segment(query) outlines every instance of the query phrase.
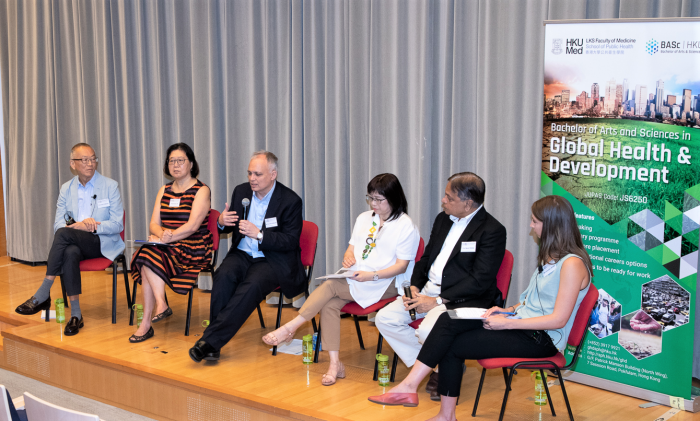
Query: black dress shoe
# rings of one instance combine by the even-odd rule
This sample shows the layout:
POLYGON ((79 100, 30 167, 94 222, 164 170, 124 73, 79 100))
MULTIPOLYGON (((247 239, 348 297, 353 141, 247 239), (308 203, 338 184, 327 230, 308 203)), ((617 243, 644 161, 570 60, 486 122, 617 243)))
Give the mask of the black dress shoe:
POLYGON ((37 313, 43 310, 49 310, 51 306, 51 299, 50 297, 43 302, 39 303, 37 299, 33 295, 32 297, 16 308, 15 312, 22 315, 32 315, 37 313))
POLYGON ((432 392, 437 391, 438 385, 438 372, 432 372, 426 385, 425 389, 427 393, 431 393, 431 400, 432 398, 432 392))
POLYGON ((214 361, 218 360, 220 355, 220 351, 215 349, 210 345, 204 341, 200 340, 189 350, 189 354, 192 360, 198 363, 205 359, 209 361, 214 361))
POLYGON ((67 336, 73 336, 79 333, 79 329, 84 327, 82 315, 79 320, 76 316, 71 317, 64 330, 64 334, 67 336))
POLYGON ((169 306, 166 310, 152 318, 151 322, 154 323, 158 322, 172 315, 173 314, 172 310, 169 306))

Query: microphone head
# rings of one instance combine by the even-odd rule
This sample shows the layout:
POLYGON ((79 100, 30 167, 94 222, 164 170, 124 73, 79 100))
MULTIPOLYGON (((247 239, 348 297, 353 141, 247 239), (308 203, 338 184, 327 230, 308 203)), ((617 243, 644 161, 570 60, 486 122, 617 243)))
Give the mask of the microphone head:
POLYGON ((244 207, 248 207, 250 204, 250 200, 247 198, 242 199, 242 202, 241 202, 244 207))

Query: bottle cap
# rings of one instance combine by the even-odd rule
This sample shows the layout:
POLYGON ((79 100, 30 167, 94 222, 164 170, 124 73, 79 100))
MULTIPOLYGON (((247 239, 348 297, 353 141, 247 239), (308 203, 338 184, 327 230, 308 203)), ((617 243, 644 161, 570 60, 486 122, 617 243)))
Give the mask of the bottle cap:
POLYGON ((143 308, 143 304, 134 304, 132 307, 133 309, 138 310, 142 310, 143 308))
POLYGON ((201 325, 206 328, 207 327, 210 325, 210 321, 208 320, 203 320, 203 321, 201 325))
POLYGON ((312 341, 313 339, 313 335, 309 334, 305 335, 304 335, 302 339, 304 340, 302 341, 312 341))
POLYGON ((384 362, 388 362, 389 358, 388 355, 381 354, 377 354, 376 357, 377 361, 384 362))
POLYGON ((63 298, 58 298, 55 300, 55 304, 63 304, 64 302, 63 298))

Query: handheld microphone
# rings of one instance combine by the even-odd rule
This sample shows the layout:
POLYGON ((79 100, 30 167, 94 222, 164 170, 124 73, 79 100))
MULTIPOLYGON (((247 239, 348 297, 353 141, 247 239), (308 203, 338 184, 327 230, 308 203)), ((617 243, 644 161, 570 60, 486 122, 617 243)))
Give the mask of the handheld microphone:
MULTIPOLYGON (((409 282, 403 282, 402 286, 404 290, 404 294, 410 299, 413 299, 411 291, 410 284, 409 282)), ((415 321, 416 319, 416 313, 415 309, 410 309, 409 312, 411 319, 415 321)))
POLYGON ((243 220, 246 220, 247 218, 247 209, 250 204, 250 200, 248 198, 244 198, 241 203, 244 207, 244 211, 243 220))

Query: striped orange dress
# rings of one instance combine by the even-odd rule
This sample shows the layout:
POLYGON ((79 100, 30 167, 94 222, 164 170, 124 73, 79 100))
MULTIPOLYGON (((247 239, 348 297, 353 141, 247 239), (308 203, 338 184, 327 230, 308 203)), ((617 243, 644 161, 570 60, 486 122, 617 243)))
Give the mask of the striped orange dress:
MULTIPOLYGON (((208 228, 208 212, 198 230, 187 238, 174 243, 172 247, 144 245, 134 255, 131 263, 133 280, 141 283, 140 271, 142 266, 148 267, 178 294, 187 294, 193 288, 196 283, 199 272, 205 268, 212 258, 213 237, 208 228)), ((160 204, 160 215, 163 228, 173 230, 179 228, 189 220, 193 202, 197 191, 205 185, 199 180, 193 186, 183 193, 176 193, 172 191, 172 182, 166 185, 160 204), (171 199, 180 199, 178 207, 170 207, 171 199)))

